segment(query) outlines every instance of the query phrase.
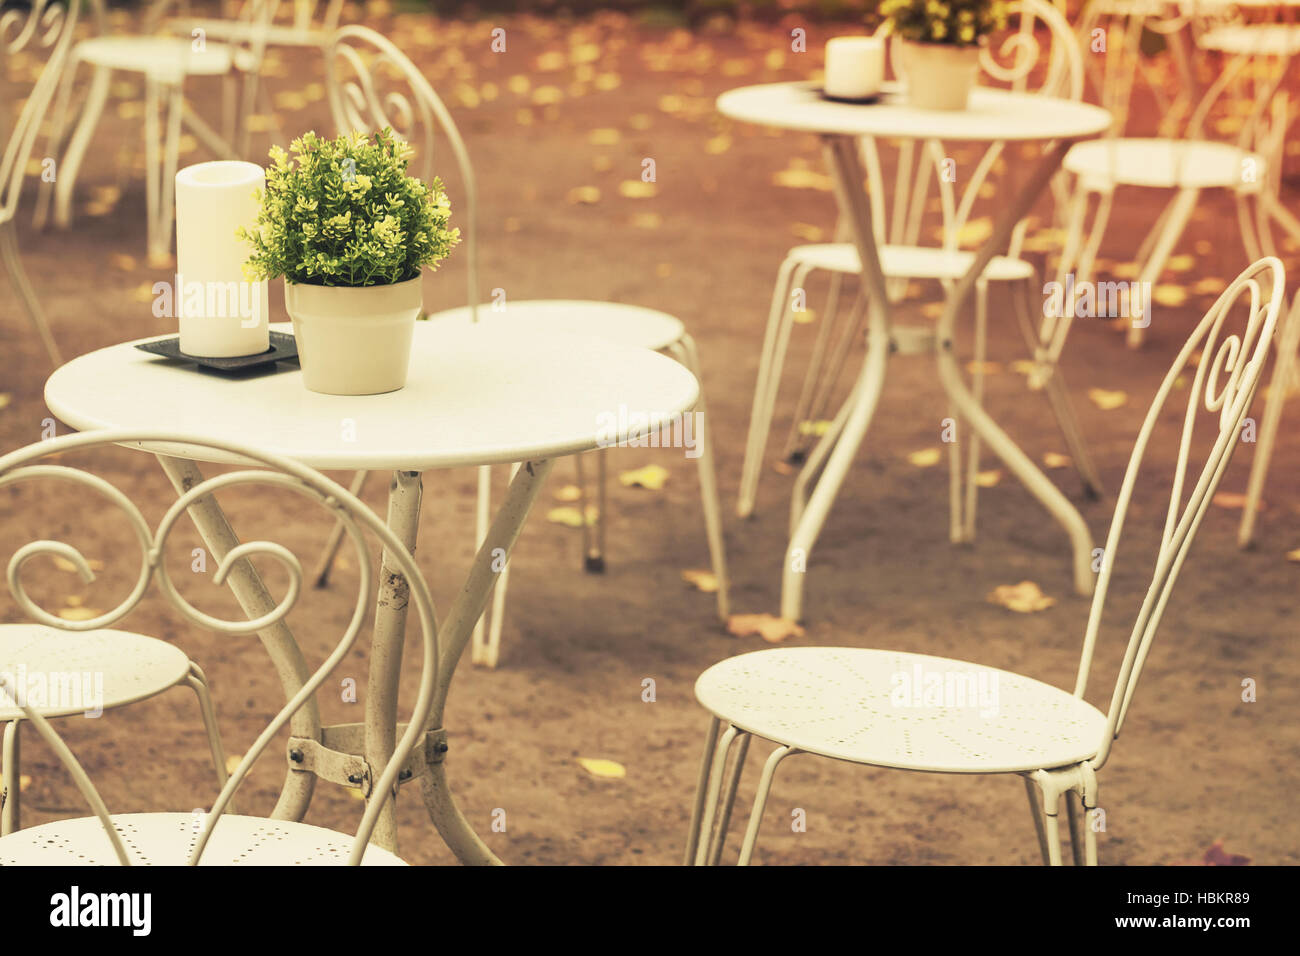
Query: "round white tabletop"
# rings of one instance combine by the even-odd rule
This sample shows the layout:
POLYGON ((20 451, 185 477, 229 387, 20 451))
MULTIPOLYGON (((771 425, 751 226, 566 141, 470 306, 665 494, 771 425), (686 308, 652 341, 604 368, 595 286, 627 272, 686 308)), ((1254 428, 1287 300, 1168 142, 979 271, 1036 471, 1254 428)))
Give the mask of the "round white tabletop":
MULTIPOLYGON (((627 346, 661 351, 681 339, 684 332, 683 322, 673 316, 644 307, 611 302, 557 299, 508 301, 500 311, 487 303, 478 308, 478 322, 489 321, 526 329, 533 324, 539 331, 547 329, 585 337, 599 337, 627 346)), ((467 306, 432 314, 428 317, 430 321, 469 324, 472 319, 471 309, 467 306)))
MULTIPOLYGON (((698 382, 684 366, 661 354, 595 339, 495 325, 417 322, 407 386, 395 392, 369 396, 334 396, 307 391, 298 368, 248 378, 196 371, 194 365, 142 352, 131 341, 86 354, 58 368, 46 383, 45 400, 52 413, 77 431, 122 427, 146 427, 238 442, 322 469, 421 470, 560 457, 631 439, 667 424, 698 401, 698 382)), ((151 445, 145 450, 201 461, 239 461, 208 449, 151 445)), ((289 331, 288 323, 275 323, 272 330, 289 331)))
POLYGON ((1033 141, 1082 139, 1102 134, 1111 126, 1111 114, 1100 107, 1076 101, 976 86, 971 92, 968 108, 960 111, 923 110, 908 105, 899 85, 887 83, 877 103, 849 104, 824 100, 814 83, 803 81, 746 86, 723 93, 716 102, 720 113, 736 120, 786 129, 845 136, 872 136, 953 141, 1033 141))

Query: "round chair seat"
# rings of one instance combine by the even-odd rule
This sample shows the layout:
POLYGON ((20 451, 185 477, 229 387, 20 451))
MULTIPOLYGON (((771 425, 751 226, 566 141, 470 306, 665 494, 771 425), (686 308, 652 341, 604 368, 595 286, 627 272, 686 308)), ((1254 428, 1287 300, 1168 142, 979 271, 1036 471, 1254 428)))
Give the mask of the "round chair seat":
MULTIPOLYGON (((963 276, 974 262, 974 253, 960 250, 952 251, 934 247, 885 245, 878 249, 883 274, 888 278, 955 280, 963 276)), ((790 255, 801 263, 818 269, 853 274, 861 273, 861 263, 856 247, 850 243, 829 243, 798 246, 791 250, 790 255)), ((1016 281, 1029 279, 1036 275, 1033 266, 1025 260, 996 255, 985 268, 984 277, 991 281, 1016 281)))
MULTIPOLYGON (((606 340, 631 347, 659 351, 678 341, 684 333, 684 323, 671 315, 644 307, 610 302, 583 300, 524 300, 506 302, 503 310, 496 312, 490 304, 479 305, 478 318, 480 322, 512 322, 522 325, 540 326, 563 333, 606 340)), ((471 322, 471 311, 467 306, 433 314, 428 317, 430 321, 452 321, 466 323, 471 322)))
MULTIPOLYGON (((10 676, 31 707, 47 718, 75 715, 91 709, 108 709, 146 699, 185 681, 192 665, 184 652, 162 640, 109 628, 75 633, 37 624, 0 624, 0 670, 10 676)), ((0 722, 23 718, 23 711, 17 707, 0 705, 0 722)))
POLYGON ((1243 24, 1223 26, 1206 32, 1196 41, 1201 48, 1237 55, 1292 56, 1300 53, 1300 25, 1290 24, 1243 24))
POLYGON ((162 77, 205 76, 224 75, 230 71, 235 62, 235 56, 230 47, 216 43, 206 43, 202 52, 193 50, 191 38, 156 36, 105 36, 83 40, 75 49, 76 58, 96 66, 125 71, 148 73, 162 77))
MULTIPOLYGON (((352 847, 353 837, 303 823, 225 814, 218 821, 200 859, 200 865, 231 866, 345 865, 352 847)), ((117 857, 98 817, 87 817, 47 823, 15 832, 0 839, 0 865, 57 866, 118 865, 117 857)), ((203 823, 197 814, 162 812, 112 815, 132 865, 185 866, 203 823)), ((364 866, 406 866, 396 855, 371 844, 361 859, 364 866)))
POLYGON ((1233 188, 1242 186, 1246 160, 1253 161, 1257 182, 1264 179, 1266 160, 1261 156, 1228 144, 1208 141, 1149 138, 1121 138, 1110 140, 1098 140, 1077 144, 1070 149, 1064 161, 1064 168, 1082 178, 1087 187, 1094 190, 1126 185, 1162 188, 1233 188))
POLYGON ((1090 704, 1058 688, 1011 672, 950 659, 898 651, 811 647, 766 650, 739 655, 716 664, 701 675, 694 687, 698 701, 717 717, 749 733, 811 753, 857 763, 910 770, 957 773, 995 773, 1029 771, 1077 764, 1096 755, 1105 733, 1106 716, 1090 704))

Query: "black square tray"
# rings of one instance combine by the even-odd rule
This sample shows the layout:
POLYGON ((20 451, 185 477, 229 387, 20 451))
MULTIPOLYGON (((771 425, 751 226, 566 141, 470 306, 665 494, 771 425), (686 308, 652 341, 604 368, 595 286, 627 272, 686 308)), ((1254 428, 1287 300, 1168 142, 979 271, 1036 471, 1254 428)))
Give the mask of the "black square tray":
POLYGON ((154 354, 196 363, 200 367, 223 371, 242 371, 288 360, 296 360, 298 356, 294 335, 278 332, 269 332, 270 346, 267 351, 253 355, 226 357, 206 357, 189 355, 180 351, 179 335, 150 342, 137 344, 136 348, 154 354))

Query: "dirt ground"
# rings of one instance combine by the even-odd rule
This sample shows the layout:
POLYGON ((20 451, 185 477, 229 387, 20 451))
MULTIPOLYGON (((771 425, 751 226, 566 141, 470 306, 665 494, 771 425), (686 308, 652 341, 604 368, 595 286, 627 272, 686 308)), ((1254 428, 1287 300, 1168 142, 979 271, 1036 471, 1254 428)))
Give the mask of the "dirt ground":
MULTIPOLYGON (((790 245, 832 233, 834 202, 826 189, 776 186, 779 170, 821 170, 816 140, 728 123, 711 108, 717 93, 740 84, 809 76, 821 55, 789 53, 789 24, 748 27, 721 22, 694 35, 604 17, 568 23, 512 18, 474 23, 372 15, 365 21, 396 38, 444 93, 470 147, 480 186, 483 289, 505 288, 507 296, 609 299, 663 309, 682 317, 699 342, 715 440, 736 611, 777 613, 790 475, 765 467, 756 518, 742 522, 733 515, 762 329, 777 265, 790 245), (644 158, 655 159, 657 193, 644 199, 620 195, 620 183, 639 180, 644 158), (507 28, 507 53, 489 51, 492 27, 507 28), (575 202, 584 186, 599 190, 596 202, 575 202)), ((714 618, 713 597, 683 583, 681 571, 708 566, 693 463, 678 452, 628 449, 612 456, 614 472, 659 463, 671 473, 662 492, 611 485, 608 572, 584 574, 579 531, 545 520, 574 463, 561 460, 517 548, 501 665, 495 672, 462 665, 449 698, 450 782, 467 817, 506 862, 525 864, 676 864, 682 852, 707 716, 691 692, 697 674, 721 658, 765 646, 760 638, 730 638, 714 618), (593 778, 578 757, 612 759, 627 768, 624 779, 593 778), (642 701, 643 679, 654 678, 656 701, 642 701), (496 811, 505 810, 506 832, 490 829, 496 811)), ((1292 811, 1300 777, 1300 679, 1293 612, 1300 566, 1284 556, 1300 545, 1300 447, 1292 440, 1300 406, 1289 400, 1254 550, 1236 549, 1238 510, 1213 507, 1176 591, 1124 733, 1101 779, 1105 864, 1196 862, 1215 840, 1260 864, 1300 862, 1300 824, 1292 811), (1243 678, 1257 682, 1257 702, 1241 701, 1243 678)), ((928 357, 894 359, 880 410, 808 569, 806 636, 792 643, 898 648, 978 661, 1071 687, 1089 603, 1072 593, 1065 535, 1010 476, 981 492, 978 543, 962 548, 947 542, 947 469, 916 467, 907 454, 936 446, 946 407, 928 357), (985 599, 994 587, 1028 579, 1057 601, 1047 611, 1018 615, 985 599)), ((769 804, 757 861, 772 864, 1018 864, 1038 856, 1020 781, 1002 777, 951 778, 870 769, 804 756, 784 764, 769 804), (806 811, 806 833, 791 829, 793 810, 806 811)), ((80 183, 74 228, 37 234, 30 226, 35 190, 27 188, 19 214, 23 256, 67 355, 173 328, 150 313, 148 287, 169 272, 146 262, 139 89, 117 85, 80 183)), ((96 719, 60 722, 114 811, 208 806, 213 782, 194 699, 180 689, 96 719)), ((1162 307, 1143 350, 1130 351, 1107 321, 1077 322, 1062 365, 1108 491, 1118 487, 1142 414, 1183 338, 1213 299, 1204 283, 1179 306, 1162 307), (1101 411, 1086 395, 1092 387, 1127 393, 1123 407, 1101 411)), ((36 587, 49 606, 108 607, 128 591, 137 559, 121 519, 69 488, 0 490, 0 551, 46 535, 71 542, 108 565, 91 587, 56 569, 36 587)), ((239 754, 283 699, 257 640, 214 636, 188 625, 155 593, 123 626, 174 641, 207 670, 229 750, 239 754)), ((1132 615, 1145 588, 1167 497, 1177 432, 1172 420, 1154 435, 1088 696, 1104 708, 1132 615)), ((41 437, 47 363, 11 289, 0 289, 0 447, 9 450, 41 437)), ((994 292, 987 407, 1034 458, 1064 450, 1045 400, 1010 365, 1025 354, 1004 298, 994 292)), ((419 560, 445 609, 471 560, 474 473, 427 474, 419 560)), ((1228 198, 1205 196, 1164 284, 1185 287, 1234 276, 1246 263, 1228 198)), ((329 528, 324 515, 291 500, 231 498, 225 505, 244 539, 266 534, 311 560, 329 528)), ((276 52, 269 81, 287 132, 330 129, 316 54, 276 52)), ((24 755, 26 824, 83 811, 74 786, 30 733, 24 755)), ((314 660, 335 640, 355 593, 355 568, 343 568, 329 594, 311 593, 290 619, 314 660)), ((86 459, 159 518, 172 493, 152 459, 116 450, 86 459)), ((1160 207, 1152 196, 1122 194, 1103 255, 1123 263, 1160 207)), ((412 791, 400 801, 401 853, 413 863, 451 863, 412 791)), ((349 793, 321 784, 307 820, 351 832, 361 805, 349 793)), ((274 746, 241 794, 243 812, 269 812, 283 774, 274 746)), ((774 435, 783 436, 816 325, 797 325, 774 435)), ((424 284, 429 311, 462 303, 464 257, 456 255, 424 284)), ((1114 500, 1087 501, 1070 468, 1049 471, 1102 540, 1114 500)), ((939 291, 924 287, 901 307, 900 320, 923 323, 939 291)), ((207 609, 233 613, 230 599, 199 580, 184 592, 207 609)), ((1235 458, 1223 488, 1243 491, 1253 447, 1235 458)), ((360 721, 362 707, 326 696, 327 720, 360 721)), ((766 748, 756 744, 741 788, 743 814, 766 748)), ((171 545, 178 576, 198 538, 189 530, 171 545)), ((339 672, 364 684, 364 649, 339 672)), ((843 27, 810 26, 809 51, 843 27)), ((215 91, 194 83, 198 108, 215 108, 215 91)), ((459 183, 449 160, 442 167, 455 204, 459 183)), ((212 158, 188 142, 184 163, 212 158)), ((1289 244, 1287 267, 1300 270, 1300 248, 1289 244)), ((382 481, 365 496, 382 510, 382 481)), ((2 620, 22 618, 6 595, 2 620)), ((1014 152, 1005 177, 1025 168, 1014 152)))

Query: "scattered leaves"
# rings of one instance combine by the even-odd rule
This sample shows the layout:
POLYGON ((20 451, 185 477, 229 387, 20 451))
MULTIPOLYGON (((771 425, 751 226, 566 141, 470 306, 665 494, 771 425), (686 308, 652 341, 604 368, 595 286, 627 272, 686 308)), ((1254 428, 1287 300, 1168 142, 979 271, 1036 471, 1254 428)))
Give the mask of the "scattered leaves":
POLYGON ((596 521, 598 512, 595 506, 588 506, 585 512, 585 523, 584 514, 574 507, 566 506, 550 509, 546 515, 546 521, 574 528, 582 528, 584 524, 593 525, 596 521))
POLYGON ((1088 397, 1097 408, 1104 410, 1113 410, 1124 406, 1128 399, 1127 393, 1121 390, 1110 390, 1098 388, 1090 388, 1087 393, 1088 397))
POLYGON ((669 471, 658 464, 651 464, 642 468, 620 473, 619 482, 625 487, 640 487, 648 490, 657 491, 662 489, 669 476, 669 471))
POLYGON ((567 195, 567 201, 572 204, 581 204, 594 205, 600 201, 601 195, 599 188, 594 186, 584 186, 571 189, 567 195))
POLYGON ((561 487, 553 493, 553 497, 557 500, 567 502, 575 502, 582 499, 582 491, 580 487, 576 485, 570 484, 561 487))
POLYGON ((1068 455, 1055 452, 1048 452, 1043 455, 1043 462, 1046 468, 1053 469, 1065 468, 1072 465, 1072 458, 1068 455))
MULTIPOLYGON (((1233 492, 1219 491, 1212 497, 1212 504, 1218 507, 1231 510, 1239 510, 1245 507, 1248 499, 1245 494, 1233 492)), ((1267 507, 1266 502, 1261 499, 1257 505, 1257 510, 1264 511, 1267 507)))
POLYGON ((941 459, 941 451, 936 448, 928 448, 909 453, 906 457, 909 463, 917 467, 931 467, 939 463, 941 459))
POLYGON ((657 185, 652 182, 646 182, 639 180, 627 180, 619 183, 619 195, 625 198, 638 199, 655 197, 657 191, 657 185))
POLYGON ((791 637, 803 638, 805 630, 796 622, 769 614, 736 614, 729 617, 727 623, 727 631, 736 637, 760 636, 769 643, 780 643, 791 637))
POLYGON ((1036 583, 1027 580, 1014 585, 999 585, 987 597, 988 601, 1018 613, 1030 613, 1044 610, 1055 605, 1056 600, 1044 594, 1036 583))
POLYGON ((1002 475, 1001 469, 991 469, 978 472, 974 480, 976 486, 983 488, 994 487, 1000 483, 1002 475))
POLYGON ((579 757, 577 761, 580 766, 594 777, 609 779, 622 779, 626 777, 626 768, 621 764, 611 760, 579 757))
POLYGON ((681 576, 684 582, 693 586, 698 590, 705 593, 716 593, 719 589, 719 584, 716 576, 711 570, 689 569, 681 571, 681 576))

